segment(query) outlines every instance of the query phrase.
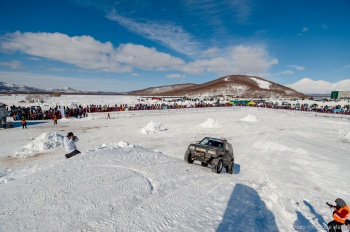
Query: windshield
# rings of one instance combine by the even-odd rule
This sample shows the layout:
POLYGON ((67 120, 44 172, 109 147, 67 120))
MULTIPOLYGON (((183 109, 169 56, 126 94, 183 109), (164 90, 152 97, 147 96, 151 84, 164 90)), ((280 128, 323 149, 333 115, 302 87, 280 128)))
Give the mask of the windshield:
POLYGON ((202 141, 201 140, 199 144, 204 145, 216 147, 221 148, 223 148, 223 141, 218 139, 213 138, 209 138, 208 137, 204 138, 202 141))

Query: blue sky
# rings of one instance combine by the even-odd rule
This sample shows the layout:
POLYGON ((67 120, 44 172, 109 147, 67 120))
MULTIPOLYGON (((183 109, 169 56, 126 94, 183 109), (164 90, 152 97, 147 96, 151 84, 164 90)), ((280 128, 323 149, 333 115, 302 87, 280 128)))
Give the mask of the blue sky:
POLYGON ((255 75, 280 84, 290 84, 306 78, 336 82, 350 78, 350 0, 326 0, 291 1, 279 0, 221 0, 94 0, 90 1, 78 0, 0 0, 0 81, 13 84, 20 84, 40 88, 58 88, 67 86, 81 90, 96 90, 122 92, 156 86, 186 83, 203 83, 226 75, 237 74, 255 75))

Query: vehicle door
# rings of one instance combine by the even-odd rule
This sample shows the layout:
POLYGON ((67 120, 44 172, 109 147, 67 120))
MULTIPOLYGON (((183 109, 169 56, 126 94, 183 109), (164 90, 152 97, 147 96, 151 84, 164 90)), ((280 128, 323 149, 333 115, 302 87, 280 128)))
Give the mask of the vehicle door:
POLYGON ((231 160, 230 155, 230 147, 228 143, 226 141, 224 144, 224 165, 226 166, 228 165, 230 160, 231 160))

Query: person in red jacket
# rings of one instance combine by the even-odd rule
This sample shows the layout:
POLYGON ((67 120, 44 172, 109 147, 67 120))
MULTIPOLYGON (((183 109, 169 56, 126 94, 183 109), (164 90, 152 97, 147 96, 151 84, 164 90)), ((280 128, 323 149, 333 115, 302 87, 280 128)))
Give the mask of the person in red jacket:
POLYGON ((23 130, 25 127, 27 130, 27 123, 24 117, 23 117, 21 121, 22 126, 23 130))
POLYGON ((333 218, 334 220, 328 223, 328 228, 330 232, 339 232, 343 231, 341 229, 342 225, 346 224, 347 225, 349 220, 347 220, 347 219, 349 215, 349 208, 343 199, 339 198, 338 197, 335 201, 336 205, 334 206, 327 203, 329 206, 335 209, 333 212, 333 218))

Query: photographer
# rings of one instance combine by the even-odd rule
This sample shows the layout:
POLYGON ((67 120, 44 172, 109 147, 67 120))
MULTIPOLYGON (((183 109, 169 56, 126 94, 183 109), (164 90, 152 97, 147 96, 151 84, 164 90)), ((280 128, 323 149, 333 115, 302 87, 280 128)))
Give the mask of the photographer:
POLYGON ((66 137, 64 137, 64 143, 65 149, 67 153, 65 156, 67 159, 78 154, 80 154, 80 151, 78 150, 77 149, 75 142, 77 142, 80 140, 71 132, 70 131, 66 137))
POLYGON ((333 218, 334 220, 328 223, 328 228, 330 232, 340 232, 342 231, 341 228, 344 224, 348 225, 349 220, 347 220, 349 213, 349 208, 343 199, 337 198, 335 201, 336 205, 335 206, 330 204, 327 201, 327 205, 332 208, 334 209, 333 214, 333 218))

